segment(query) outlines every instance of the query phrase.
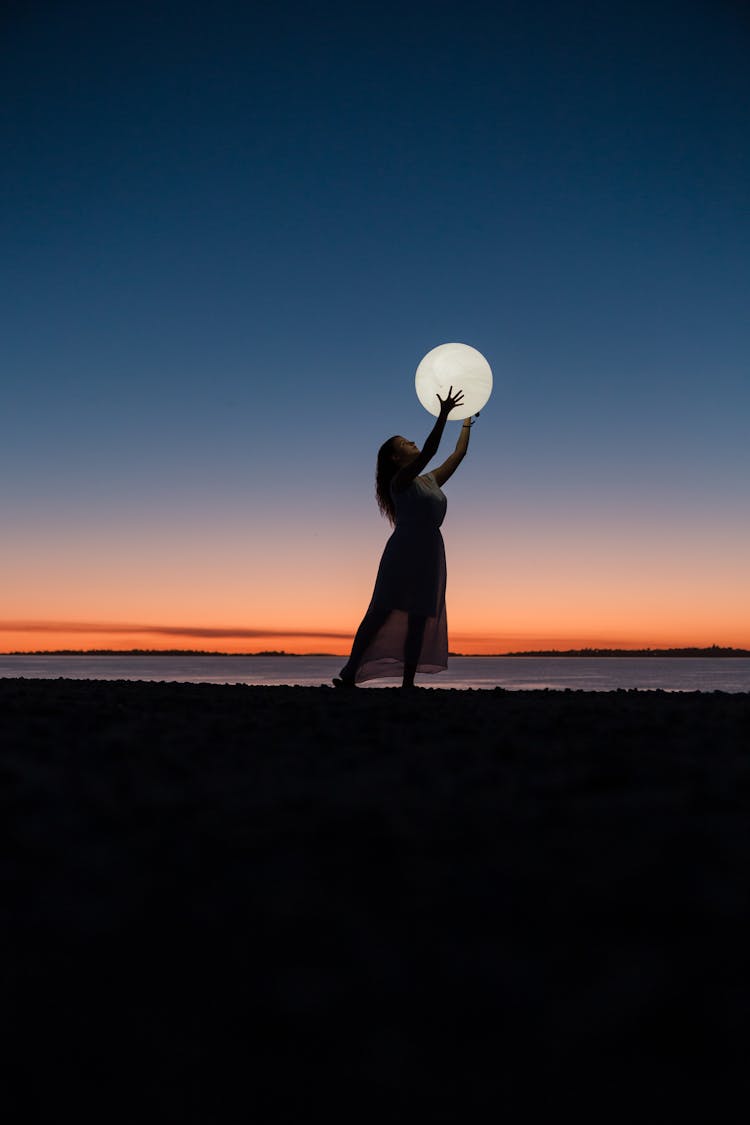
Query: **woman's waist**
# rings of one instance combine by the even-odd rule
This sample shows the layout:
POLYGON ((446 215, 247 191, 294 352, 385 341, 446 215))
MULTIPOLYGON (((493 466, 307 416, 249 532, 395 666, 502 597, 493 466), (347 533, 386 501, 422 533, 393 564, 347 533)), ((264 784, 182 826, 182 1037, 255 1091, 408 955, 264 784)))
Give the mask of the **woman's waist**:
POLYGON ((403 520, 405 521, 397 521, 394 528, 393 536, 404 537, 438 537, 442 538, 440 529, 442 525, 429 521, 403 520))

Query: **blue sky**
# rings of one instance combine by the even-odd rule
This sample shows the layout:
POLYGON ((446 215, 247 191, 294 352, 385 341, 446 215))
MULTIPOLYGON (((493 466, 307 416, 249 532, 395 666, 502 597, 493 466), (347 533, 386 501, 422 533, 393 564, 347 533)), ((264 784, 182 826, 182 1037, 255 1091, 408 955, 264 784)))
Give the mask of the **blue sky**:
MULTIPOLYGON (((710 619, 712 589, 735 595, 738 642, 750 643, 750 612, 740 576, 749 561, 748 476, 750 238, 748 117, 750 16, 732 3, 589 3, 167 4, 18 4, 4 17, 2 56, 4 402, 0 464, 9 548, 2 619, 34 618, 37 588, 50 591, 42 611, 56 618, 138 615, 138 602, 118 606, 119 560, 132 551, 147 618, 158 614, 157 577, 180 560, 200 594, 201 621, 214 612, 204 591, 241 552, 248 589, 280 572, 268 539, 322 580, 329 551, 331 583, 317 626, 336 615, 336 589, 346 573, 345 619, 364 609, 384 534, 371 498, 374 452, 395 431, 421 441, 432 423, 413 395, 413 373, 422 355, 440 342, 459 339, 480 348, 494 368, 496 391, 474 434, 471 457, 453 483, 446 535, 467 631, 477 627, 465 593, 470 585, 487 607, 488 629, 524 631, 524 585, 510 605, 509 585, 545 557, 550 590, 589 630, 596 619, 614 635, 636 605, 636 591, 618 607, 624 558, 646 590, 653 558, 656 591, 687 566, 684 594, 671 607, 672 619, 699 601, 710 619), (113 573, 98 599, 69 601, 55 563, 61 557, 90 582, 91 542, 99 543, 96 574, 113 573), (202 540, 212 543, 214 564, 194 562, 202 540), (593 583, 602 585, 601 604, 586 599, 593 583)), ((265 612, 236 574, 236 625, 250 626, 265 612)), ((653 607, 638 626, 645 642, 669 627, 649 628, 653 607)), ((528 633, 539 635, 542 610, 528 606, 528 633)), ((718 632, 728 637, 728 603, 716 607, 718 632)), ((273 590, 266 618, 275 620, 281 591, 273 590)))

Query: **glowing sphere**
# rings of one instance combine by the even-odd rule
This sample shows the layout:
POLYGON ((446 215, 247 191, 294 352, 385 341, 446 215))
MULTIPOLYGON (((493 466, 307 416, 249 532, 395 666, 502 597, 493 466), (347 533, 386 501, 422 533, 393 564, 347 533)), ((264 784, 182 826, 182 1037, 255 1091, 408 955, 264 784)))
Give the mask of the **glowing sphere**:
POLYGON ((493 382, 491 369, 485 357, 476 349, 466 344, 454 342, 442 344, 434 348, 423 357, 416 371, 415 382, 418 399, 427 411, 434 415, 439 415, 440 405, 437 395, 444 399, 452 386, 454 395, 461 389, 464 395, 463 402, 452 410, 448 416, 451 421, 465 419, 483 409, 491 394, 493 382))

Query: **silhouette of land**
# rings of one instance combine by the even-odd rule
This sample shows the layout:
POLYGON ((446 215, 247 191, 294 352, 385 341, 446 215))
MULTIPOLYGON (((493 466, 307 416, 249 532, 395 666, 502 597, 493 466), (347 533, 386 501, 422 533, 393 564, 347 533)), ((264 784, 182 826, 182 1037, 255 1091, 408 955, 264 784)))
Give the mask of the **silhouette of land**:
POLYGON ((149 1119, 196 1124, 241 1117, 270 1124, 303 1121, 316 1101, 338 1120, 556 1121, 562 1104, 574 1105, 577 1121, 740 1122, 746 1106, 750 833, 750 694, 641 692, 413 692, 114 681, 0 679, 0 767, 4 797, 2 956, 4 1107, 8 1121, 51 1121, 62 1104, 96 1104, 91 1120, 137 1121, 148 1090, 149 1119))
POLYGON ((557 657, 663 657, 675 658, 686 657, 692 658, 715 657, 750 657, 750 650, 745 649, 712 645, 708 647, 690 647, 655 649, 649 648, 631 649, 588 648, 564 650, 532 650, 520 652, 513 652, 502 654, 509 656, 557 657))
MULTIPOLYGON (((708 647, 656 648, 627 649, 613 648, 601 648, 530 650, 481 654, 490 658, 509 657, 706 657, 750 657, 749 649, 713 645, 708 647)), ((300 654, 283 650, 263 650, 243 653, 179 648, 167 649, 117 649, 95 648, 90 649, 18 650, 0 655, 37 655, 52 656, 56 655, 107 656, 181 656, 264 657, 274 656, 283 657, 331 657, 337 654, 322 652, 300 654)), ((476 654, 450 652, 448 656, 457 657, 476 654)))
POLYGON ((263 650, 252 652, 222 652, 214 650, 205 650, 178 648, 174 649, 142 649, 136 648, 124 650, 118 649, 95 648, 87 649, 23 650, 14 651, 1 655, 86 656, 206 656, 237 657, 298 657, 302 656, 309 657, 331 656, 335 654, 320 652, 301 654, 288 652, 284 650, 263 650))

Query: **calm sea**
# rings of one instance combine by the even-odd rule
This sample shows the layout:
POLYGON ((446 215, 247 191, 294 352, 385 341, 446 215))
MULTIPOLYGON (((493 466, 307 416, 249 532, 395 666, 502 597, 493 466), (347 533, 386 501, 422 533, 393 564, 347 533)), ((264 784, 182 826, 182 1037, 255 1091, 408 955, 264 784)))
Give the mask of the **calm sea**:
MULTIPOLYGON (((601 691, 624 689, 694 691, 750 692, 750 658, 528 657, 452 657, 448 671, 434 676, 417 676, 417 682, 428 688, 489 689, 499 687, 516 690, 543 689, 601 691)), ((341 666, 343 658, 319 656, 121 655, 53 655, 0 656, 0 678, 14 677, 233 683, 312 686, 329 683, 341 666)), ((392 687, 398 682, 395 678, 371 682, 370 687, 392 687)))

